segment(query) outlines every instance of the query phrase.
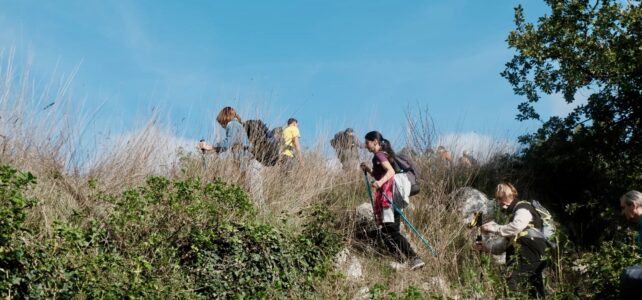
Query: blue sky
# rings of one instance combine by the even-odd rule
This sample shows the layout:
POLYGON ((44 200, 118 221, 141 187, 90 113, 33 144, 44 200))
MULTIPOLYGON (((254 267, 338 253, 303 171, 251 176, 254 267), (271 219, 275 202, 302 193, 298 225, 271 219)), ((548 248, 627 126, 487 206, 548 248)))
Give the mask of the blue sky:
MULTIPOLYGON (((352 126, 360 135, 375 129, 397 138, 404 130, 404 110, 427 106, 433 117, 439 134, 474 132, 498 138, 512 139, 537 125, 515 122, 516 106, 524 99, 514 95, 507 81, 499 75, 512 53, 504 42, 513 25, 513 8, 521 2, 530 20, 548 12, 542 1, 192 1, 18 1, 0 0, 0 44, 3 49, 16 48, 18 61, 33 56, 32 74, 41 81, 78 69, 69 93, 89 111, 99 110, 92 120, 92 133, 118 133, 136 129, 156 108, 181 137, 191 139, 212 136, 214 115, 225 105, 236 106, 245 118, 263 117, 272 127, 282 125, 290 115, 300 119, 304 145, 312 146, 319 133, 329 133, 352 126)), ((550 96, 537 105, 542 115, 563 114, 569 110, 560 97, 550 96)))

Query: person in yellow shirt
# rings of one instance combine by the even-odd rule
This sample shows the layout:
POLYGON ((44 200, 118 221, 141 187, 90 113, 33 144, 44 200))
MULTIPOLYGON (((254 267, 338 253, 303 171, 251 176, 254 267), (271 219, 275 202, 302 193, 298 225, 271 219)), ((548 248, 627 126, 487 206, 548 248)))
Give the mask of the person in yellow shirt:
POLYGON ((302 166, 304 164, 303 159, 301 151, 300 140, 300 132, 298 126, 298 122, 295 118, 290 118, 287 123, 287 127, 283 131, 284 146, 284 150, 282 153, 282 158, 285 164, 289 164, 296 158, 302 166))

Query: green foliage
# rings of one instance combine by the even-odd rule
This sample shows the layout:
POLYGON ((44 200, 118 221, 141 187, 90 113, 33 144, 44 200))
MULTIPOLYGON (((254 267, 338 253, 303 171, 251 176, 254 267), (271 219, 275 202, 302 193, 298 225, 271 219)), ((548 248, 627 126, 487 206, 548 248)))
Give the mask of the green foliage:
POLYGON ((397 295, 397 293, 393 292, 385 292, 387 289, 385 285, 380 284, 376 284, 371 288, 369 289, 370 299, 377 300, 384 300, 382 299, 391 300, 415 300, 426 299, 426 297, 421 289, 413 286, 410 286, 405 289, 401 295, 397 295))
POLYGON ((17 274, 25 271, 29 263, 29 259, 26 253, 26 247, 23 236, 30 234, 25 226, 25 222, 27 215, 27 210, 34 205, 37 201, 25 197, 23 193, 30 185, 35 184, 35 177, 30 173, 19 172, 15 169, 9 166, 0 166, 0 295, 6 291, 24 286, 24 280, 17 274))
POLYGON ((313 210, 311 221, 305 225, 301 235, 295 236, 280 231, 270 226, 249 223, 245 224, 233 222, 217 224, 215 228, 195 231, 191 235, 190 249, 184 263, 197 284, 199 292, 212 298, 248 297, 253 298, 268 298, 272 294, 278 294, 290 290, 309 290, 316 279, 322 278, 328 273, 331 260, 339 250, 341 241, 333 226, 333 219, 326 209, 318 208, 313 210))
POLYGON ((574 285, 578 290, 571 291, 582 298, 605 299, 619 299, 619 278, 624 268, 641 263, 640 248, 635 243, 635 233, 631 233, 619 241, 611 241, 603 242, 595 252, 587 252, 582 254, 580 258, 575 261, 567 263, 580 266, 586 269, 577 280, 582 283, 574 285))
POLYGON ((332 215, 323 209, 312 210, 308 222, 300 234, 282 232, 269 225, 256 222, 254 209, 248 197, 239 187, 226 184, 219 180, 205 184, 196 179, 173 181, 160 177, 150 177, 145 185, 116 195, 97 192, 93 197, 94 202, 109 207, 109 214, 97 218, 86 212, 76 212, 66 221, 55 221, 53 236, 33 236, 25 227, 24 223, 29 206, 34 203, 22 196, 22 190, 35 181, 31 174, 18 172, 8 167, 0 167, 2 205, 0 263, 0 298, 107 298, 111 299, 134 298, 270 298, 276 295, 285 297, 309 291, 318 279, 325 276, 332 259, 340 247, 341 239, 335 230, 332 215))
POLYGON ((605 232, 609 236, 613 231, 604 230, 613 215, 601 213, 608 207, 615 206, 614 201, 622 193, 637 186, 642 178, 642 121, 642 35, 642 6, 639 1, 546 0, 551 10, 550 14, 539 18, 536 24, 527 22, 521 5, 515 9, 515 28, 508 37, 508 45, 517 51, 502 74, 512 85, 516 94, 526 96, 526 101, 518 106, 518 120, 541 119, 533 106, 544 94, 561 94, 568 103, 576 102, 578 93, 586 96, 586 103, 580 105, 567 116, 554 116, 545 121, 537 132, 521 137, 520 141, 527 146, 524 151, 525 169, 533 180, 533 189, 541 193, 540 199, 548 199, 559 215, 566 205, 594 203, 592 207, 581 210, 571 218, 564 219, 573 239, 584 244, 596 244, 605 232))

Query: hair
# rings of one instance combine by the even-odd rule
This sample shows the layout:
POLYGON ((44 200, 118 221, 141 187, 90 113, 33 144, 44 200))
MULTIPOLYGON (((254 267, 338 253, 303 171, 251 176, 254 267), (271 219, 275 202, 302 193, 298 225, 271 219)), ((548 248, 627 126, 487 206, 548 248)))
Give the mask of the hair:
POLYGON ((297 119, 293 118, 289 118, 287 122, 287 125, 290 125, 294 123, 298 123, 297 119))
POLYGON ((632 190, 621 196, 620 201, 622 203, 624 203, 629 206, 633 204, 635 204, 639 206, 642 206, 642 193, 638 191, 634 190, 632 190))
POLYGON ((242 121, 240 117, 236 111, 232 108, 232 107, 228 106, 222 109, 219 113, 216 119, 219 124, 224 127, 230 122, 234 119, 236 119, 241 123, 243 122, 242 121))
POLYGON ((512 197, 512 199, 516 199, 518 197, 518 193, 517 190, 512 184, 508 183, 501 183, 497 185, 495 195, 496 199, 498 199, 506 197, 512 197))
POLYGON ((370 131, 372 132, 368 132, 365 136, 365 140, 370 141, 378 141, 381 147, 381 149, 389 155, 389 160, 392 162, 395 156, 395 153, 389 141, 382 136, 382 134, 377 131, 370 131))

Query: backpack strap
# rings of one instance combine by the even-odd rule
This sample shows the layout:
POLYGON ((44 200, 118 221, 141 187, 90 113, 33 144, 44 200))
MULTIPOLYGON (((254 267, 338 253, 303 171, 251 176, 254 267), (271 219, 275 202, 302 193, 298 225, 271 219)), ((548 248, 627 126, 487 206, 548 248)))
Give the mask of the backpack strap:
POLYGON ((540 215, 534 207, 530 202, 525 200, 521 200, 514 205, 512 212, 513 218, 516 211, 520 209, 527 209, 532 216, 532 220, 524 230, 519 233, 515 235, 515 237, 512 241, 516 243, 519 239, 523 237, 540 238, 546 241, 546 239, 542 232, 543 226, 543 222, 540 215))

